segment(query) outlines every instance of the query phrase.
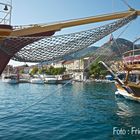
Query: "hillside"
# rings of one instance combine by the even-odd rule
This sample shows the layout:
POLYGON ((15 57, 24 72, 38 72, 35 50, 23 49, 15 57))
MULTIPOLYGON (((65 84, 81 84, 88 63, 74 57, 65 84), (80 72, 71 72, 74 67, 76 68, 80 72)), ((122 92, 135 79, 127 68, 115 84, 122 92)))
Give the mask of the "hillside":
MULTIPOLYGON (((133 43, 130 41, 122 38, 118 38, 118 39, 110 41, 108 41, 108 42, 104 44, 95 51, 94 51, 91 59, 93 60, 97 57, 100 56, 100 59, 104 61, 108 61, 115 60, 113 61, 117 60, 121 60, 124 52, 128 51, 133 49, 133 43)), ((135 45, 134 48, 136 49, 140 48, 140 45, 135 45)))

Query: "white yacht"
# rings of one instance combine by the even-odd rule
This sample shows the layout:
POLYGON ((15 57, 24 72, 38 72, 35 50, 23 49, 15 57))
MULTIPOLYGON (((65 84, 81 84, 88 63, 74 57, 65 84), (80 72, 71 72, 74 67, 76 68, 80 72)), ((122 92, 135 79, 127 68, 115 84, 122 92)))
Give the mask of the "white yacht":
POLYGON ((45 82, 45 83, 50 84, 56 84, 57 82, 57 78, 53 75, 49 75, 44 78, 45 82))
POLYGON ((44 84, 44 81, 42 79, 38 78, 31 78, 30 81, 30 83, 35 84, 44 84))

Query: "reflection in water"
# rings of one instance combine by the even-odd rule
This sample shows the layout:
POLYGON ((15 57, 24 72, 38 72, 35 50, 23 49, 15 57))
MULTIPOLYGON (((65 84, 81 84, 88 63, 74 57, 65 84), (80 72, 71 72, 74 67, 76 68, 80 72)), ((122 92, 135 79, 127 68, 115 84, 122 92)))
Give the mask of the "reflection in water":
POLYGON ((138 102, 128 100, 122 97, 120 98, 116 97, 116 102, 117 100, 116 104, 117 102, 118 109, 116 113, 117 113, 117 115, 123 118, 129 117, 127 118, 129 118, 137 116, 140 116, 139 112, 140 110, 139 104, 140 105, 138 102))
POLYGON ((120 102, 118 101, 117 103, 118 107, 118 111, 116 112, 118 116, 122 117, 123 118, 127 117, 131 117, 135 114, 133 114, 134 112, 129 105, 126 104, 128 103, 120 102))

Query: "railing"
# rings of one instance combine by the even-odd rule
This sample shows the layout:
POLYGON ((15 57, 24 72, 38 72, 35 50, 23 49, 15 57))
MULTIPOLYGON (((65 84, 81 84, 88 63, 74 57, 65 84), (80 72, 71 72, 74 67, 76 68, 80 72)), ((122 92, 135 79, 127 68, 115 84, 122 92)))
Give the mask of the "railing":
POLYGON ((123 54, 123 60, 125 64, 131 65, 136 64, 140 65, 140 49, 135 49, 135 43, 140 40, 140 38, 137 38, 133 43, 133 50, 128 51, 123 54))
POLYGON ((140 49, 134 49, 136 50, 131 50, 124 53, 123 56, 123 57, 127 57, 135 55, 140 55, 140 49))

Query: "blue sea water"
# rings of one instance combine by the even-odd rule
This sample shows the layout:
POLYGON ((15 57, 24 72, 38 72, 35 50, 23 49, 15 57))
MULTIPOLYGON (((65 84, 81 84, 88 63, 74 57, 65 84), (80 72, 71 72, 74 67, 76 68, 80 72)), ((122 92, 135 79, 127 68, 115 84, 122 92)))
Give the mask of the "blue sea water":
POLYGON ((140 130, 140 104, 132 101, 129 101, 123 98, 115 97, 114 93, 116 89, 113 83, 107 84, 99 83, 75 83, 71 85, 40 85, 25 83, 27 84, 18 84, 12 85, 0 82, 0 140, 126 140, 136 140, 140 139, 140 132, 131 133, 132 129, 140 130))

